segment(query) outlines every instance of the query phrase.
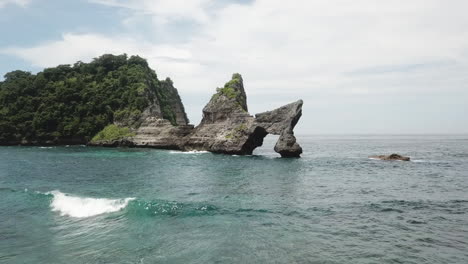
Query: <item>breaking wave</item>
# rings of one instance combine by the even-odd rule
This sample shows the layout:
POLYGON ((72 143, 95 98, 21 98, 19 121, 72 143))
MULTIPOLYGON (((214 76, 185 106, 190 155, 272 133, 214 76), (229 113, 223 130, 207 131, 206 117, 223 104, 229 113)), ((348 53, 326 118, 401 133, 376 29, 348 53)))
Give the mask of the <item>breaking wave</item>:
POLYGON ((116 212, 126 207, 130 201, 134 200, 134 198, 115 199, 82 197, 74 196, 55 190, 47 193, 53 196, 50 206, 52 210, 58 212, 63 216, 69 216, 77 218, 84 218, 98 215, 106 213, 116 212))

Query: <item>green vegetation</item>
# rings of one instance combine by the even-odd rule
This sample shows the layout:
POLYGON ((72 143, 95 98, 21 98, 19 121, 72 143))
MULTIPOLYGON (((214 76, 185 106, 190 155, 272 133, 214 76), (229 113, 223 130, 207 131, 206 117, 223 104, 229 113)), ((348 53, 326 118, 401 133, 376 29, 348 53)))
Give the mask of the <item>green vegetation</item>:
POLYGON ((156 101, 160 104, 164 118, 168 119, 175 125, 175 115, 171 104, 180 99, 170 79, 159 81, 155 72, 149 68, 146 60, 137 56, 117 55, 107 54, 95 59, 89 63, 78 62, 73 65, 62 65, 34 74, 22 71, 14 71, 6 74, 4 81, 0 82, 0 143, 27 141, 34 141, 38 142, 68 140, 74 139, 83 142, 87 142, 102 129, 115 121, 125 126, 135 126, 137 121, 146 107, 156 101))
POLYGON ((220 95, 224 95, 231 99, 235 99, 239 94, 240 93, 233 88, 228 86, 228 87, 221 88, 217 88, 217 94, 220 95))
POLYGON ((233 131, 226 135, 225 138, 230 140, 231 139, 236 138, 241 134, 245 132, 247 132, 248 128, 246 124, 240 124, 240 125, 234 128, 233 131))
POLYGON ((219 96, 223 95, 230 99, 235 99, 239 106, 245 111, 247 111, 247 107, 245 103, 246 100, 245 95, 243 92, 243 83, 242 76, 237 73, 233 74, 233 75, 231 80, 225 84, 223 88, 218 88, 216 89, 217 93, 213 95, 212 99, 216 100, 220 97, 219 96))
POLYGON ((246 131, 247 129, 247 125, 246 124, 242 124, 235 128, 236 131, 246 131))
POLYGON ((158 97, 161 104, 161 109, 163 117, 168 120, 174 125, 176 125, 176 115, 172 107, 176 102, 180 102, 181 100, 178 94, 176 89, 173 87, 173 83, 171 79, 170 78, 166 78, 166 80, 161 82, 161 84, 157 92, 158 97))
POLYGON ((92 142, 105 141, 117 140, 129 137, 131 137, 136 136, 134 135, 136 134, 131 132, 130 128, 126 127, 120 127, 116 125, 112 124, 107 126, 95 136, 91 140, 92 142))

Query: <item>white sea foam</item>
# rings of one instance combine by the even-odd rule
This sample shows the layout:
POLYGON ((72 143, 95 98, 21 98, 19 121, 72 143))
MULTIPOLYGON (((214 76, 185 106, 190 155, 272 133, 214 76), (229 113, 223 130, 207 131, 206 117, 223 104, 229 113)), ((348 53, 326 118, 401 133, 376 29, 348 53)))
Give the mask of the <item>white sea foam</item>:
POLYGON ((197 154, 210 153, 207 151, 198 151, 194 150, 192 151, 170 151, 171 154, 197 154))
POLYGON ((379 160, 384 161, 396 161, 403 162, 403 160, 386 160, 378 158, 369 157, 368 159, 371 160, 377 160, 381 161, 379 160))
POLYGON ((73 196, 68 194, 63 193, 57 190, 46 193, 53 195, 53 199, 51 205, 52 211, 58 212, 63 216, 69 216, 79 218, 84 218, 102 214, 107 213, 115 212, 120 210, 124 208, 128 205, 129 201, 133 200, 136 198, 115 199, 97 198, 93 198, 73 196))

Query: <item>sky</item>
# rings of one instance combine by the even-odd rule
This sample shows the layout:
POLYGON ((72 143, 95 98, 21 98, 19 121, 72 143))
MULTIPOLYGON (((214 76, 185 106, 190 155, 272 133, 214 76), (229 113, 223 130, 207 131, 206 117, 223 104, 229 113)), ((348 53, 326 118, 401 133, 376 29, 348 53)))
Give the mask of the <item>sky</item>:
POLYGON ((136 55, 146 58, 161 80, 169 76, 179 91, 191 123, 199 124, 202 109, 216 89, 229 80, 233 72, 242 74, 248 98, 249 112, 253 114, 273 109, 300 99, 304 100, 303 115, 296 129, 298 134, 468 134, 468 0, 353 0, 68 0, 0 0, 0 75, 19 69, 35 73, 47 67, 73 63, 79 60, 87 62, 105 53, 136 55))

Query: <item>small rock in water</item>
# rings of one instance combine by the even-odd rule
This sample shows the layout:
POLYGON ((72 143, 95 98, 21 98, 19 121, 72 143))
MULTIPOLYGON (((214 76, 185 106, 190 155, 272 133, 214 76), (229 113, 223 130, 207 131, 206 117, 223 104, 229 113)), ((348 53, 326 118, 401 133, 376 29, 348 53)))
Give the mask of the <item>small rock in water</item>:
POLYGON ((370 158, 372 158, 381 160, 396 161, 394 160, 405 161, 410 161, 410 157, 403 156, 398 154, 392 154, 390 155, 386 155, 370 156, 370 158))

